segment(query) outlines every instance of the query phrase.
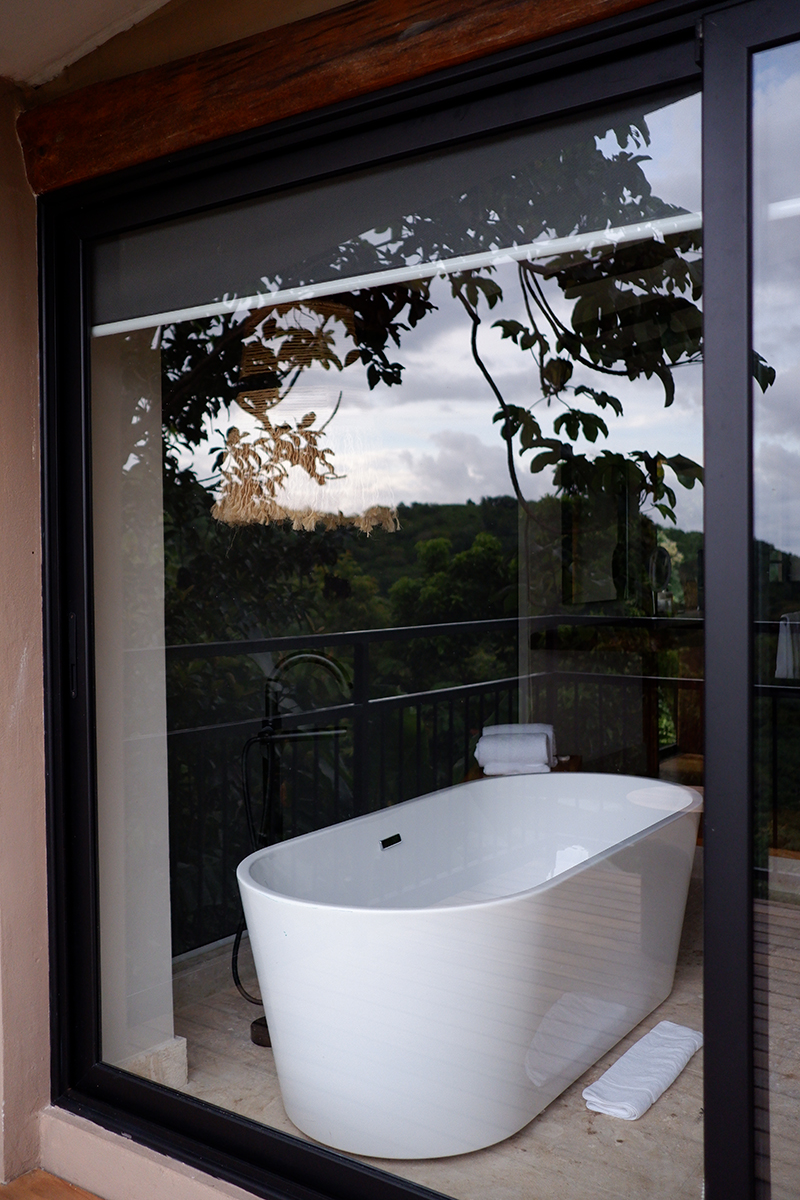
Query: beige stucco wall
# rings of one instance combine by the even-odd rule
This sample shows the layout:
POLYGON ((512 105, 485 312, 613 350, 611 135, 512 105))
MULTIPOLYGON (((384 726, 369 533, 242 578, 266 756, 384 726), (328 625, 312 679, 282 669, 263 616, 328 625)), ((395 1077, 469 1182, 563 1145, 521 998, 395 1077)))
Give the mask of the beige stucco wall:
POLYGON ((9 1179, 36 1163, 38 1155, 38 1114, 49 1094, 48 969, 45 857, 45 800, 44 796, 40 502, 38 432, 37 284, 35 202, 27 184, 15 129, 19 94, 0 83, 0 880, 0 1178, 9 1179))
POLYGON ((238 1187, 211 1177, 196 1169, 174 1161, 154 1151, 138 1146, 79 1117, 56 1108, 48 1108, 41 1116, 41 1166, 52 1173, 82 1187, 106 1200, 248 1200, 251 1194, 238 1187))
POLYGON ((26 180, 15 129, 20 94, 0 80, 0 891, 0 1182, 6 1182, 40 1166, 109 1200, 212 1200, 216 1197, 243 1198, 246 1193, 48 1105, 50 1088, 49 999, 44 759, 37 290, 36 208, 26 180))

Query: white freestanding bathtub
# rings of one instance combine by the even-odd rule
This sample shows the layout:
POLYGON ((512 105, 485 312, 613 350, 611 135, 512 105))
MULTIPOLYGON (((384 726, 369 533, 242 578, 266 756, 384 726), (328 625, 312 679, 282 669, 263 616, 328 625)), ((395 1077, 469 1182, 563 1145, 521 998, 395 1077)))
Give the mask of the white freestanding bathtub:
POLYGON ((701 798, 690 789, 640 778, 568 773, 488 778, 453 787, 259 851, 239 864, 238 878, 286 1112, 298 1128, 323 1144, 364 1156, 422 1158, 460 1154, 495 1143, 517 1132, 664 999, 671 990, 697 831, 701 798))

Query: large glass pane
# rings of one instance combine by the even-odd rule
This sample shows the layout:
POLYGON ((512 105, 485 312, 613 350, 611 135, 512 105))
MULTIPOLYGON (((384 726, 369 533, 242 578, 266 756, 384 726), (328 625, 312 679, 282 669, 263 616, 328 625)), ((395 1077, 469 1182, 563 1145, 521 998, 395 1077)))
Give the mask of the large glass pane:
POLYGON ((754 55, 753 73, 754 351, 754 459, 756 670, 754 749, 755 765, 757 1048, 765 1089, 760 1092, 759 1125, 769 1132, 767 1161, 772 1197, 789 1200, 800 1193, 800 1153, 797 1120, 800 1068, 796 1031, 800 1010, 800 666, 800 518, 797 468, 800 458, 797 389, 800 367, 796 330, 800 285, 800 130, 796 100, 800 93, 800 45, 794 43, 754 55))
POLYGON ((702 284, 698 94, 675 93, 280 194, 105 241, 96 249, 92 413, 103 1054, 108 1061, 271 1127, 359 1156, 456 1198, 487 1195, 578 1194, 590 1162, 592 1196, 699 1196, 702 1183, 701 1010, 701 852, 696 851, 703 781, 702 284), (635 1125, 588 1108, 582 1091, 654 1026, 685 1043, 687 1068, 635 1125))

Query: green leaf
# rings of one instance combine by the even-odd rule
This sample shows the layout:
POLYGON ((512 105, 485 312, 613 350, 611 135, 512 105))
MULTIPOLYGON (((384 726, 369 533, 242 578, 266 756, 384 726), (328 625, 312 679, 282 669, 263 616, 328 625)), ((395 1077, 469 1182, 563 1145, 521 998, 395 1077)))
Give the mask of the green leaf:
POLYGON ((527 327, 515 320, 504 320, 495 321, 491 328, 500 328, 502 339, 510 338, 516 343, 520 334, 529 334, 530 332, 527 327))
POLYGON ((685 456, 679 454, 662 460, 672 469, 681 485, 690 490, 694 487, 695 482, 704 483, 704 472, 703 467, 685 456))
POLYGON ((654 373, 660 378, 664 387, 665 395, 664 407, 670 407, 674 401, 675 393, 675 385, 673 376, 669 368, 660 362, 654 369, 654 373))
POLYGON ((582 346, 580 338, 576 335, 564 329, 560 334, 556 344, 556 352, 559 353, 565 349, 573 358, 577 358, 581 353, 582 346))
POLYGON ((526 411, 521 422, 521 452, 532 448, 536 445, 541 443, 541 427, 532 415, 526 411))
POLYGON ((568 437, 575 442, 581 431, 588 441, 595 443, 599 432, 608 437, 608 429, 604 421, 596 414, 579 410, 571 409, 559 415, 554 422, 554 431, 559 434, 565 428, 568 437))
POLYGON ((752 351, 751 359, 752 363, 751 368, 753 377, 761 388, 762 392, 765 393, 768 387, 774 384, 776 377, 776 371, 774 367, 770 366, 762 356, 755 351, 752 351))
POLYGON ((538 455, 531 460, 530 465, 530 472, 537 473, 543 470, 547 466, 556 464, 564 458, 563 450, 548 450, 538 455))
POLYGON ((563 390, 571 377, 574 369, 573 365, 568 359, 560 358, 550 358, 541 370, 543 386, 545 393, 555 394, 563 390))
POLYGON ((567 436, 573 441, 577 439, 580 433, 580 423, 576 410, 570 410, 565 413, 560 414, 554 421, 554 432, 559 433, 565 431, 567 436))
POLYGON ((618 398, 604 391, 598 391, 586 385, 580 385, 575 388, 575 395, 588 395, 602 408, 611 407, 618 416, 624 415, 622 405, 618 398))
POLYGON ((508 405, 503 409, 498 410, 493 417, 493 423, 504 422, 502 436, 508 440, 515 435, 525 422, 533 419, 527 409, 512 405, 508 405))
POLYGON ((479 276, 475 276, 475 282, 483 293, 488 303, 490 309, 494 307, 498 301, 502 300, 503 293, 501 287, 493 280, 479 276))

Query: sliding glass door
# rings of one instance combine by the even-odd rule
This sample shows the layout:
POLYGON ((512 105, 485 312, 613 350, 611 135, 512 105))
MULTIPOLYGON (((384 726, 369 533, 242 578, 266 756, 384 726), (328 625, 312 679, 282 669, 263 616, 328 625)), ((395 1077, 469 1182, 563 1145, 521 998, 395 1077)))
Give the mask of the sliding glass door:
POLYGON ((796 156, 800 127, 792 90, 798 87, 800 6, 793 4, 748 5, 706 18, 705 214, 707 233, 707 441, 712 425, 721 454, 708 462, 707 511, 724 552, 707 561, 709 679, 707 687, 709 743, 707 813, 707 968, 726 986, 707 990, 706 1019, 708 1053, 729 1054, 728 1091, 737 1097, 724 1114, 716 1075, 709 1075, 707 1145, 719 1166, 719 1196, 739 1187, 744 1196, 753 1179, 757 1196, 794 1197, 800 1187, 795 1031, 800 1002, 798 982, 798 890, 795 886, 798 728, 795 698, 795 590, 798 586, 795 458, 797 427, 793 396, 797 367, 793 328, 798 292, 797 213, 800 209, 796 156), (727 677, 710 673, 718 634, 728 642, 727 677))
POLYGON ((521 1200, 535 1186, 553 1193, 572 1175, 587 1123, 616 1151, 594 1175, 595 1196, 612 1198, 632 1179, 646 1179, 652 1196, 698 1193, 702 1183, 702 1068, 694 1058, 664 1103, 638 1115, 655 1148, 668 1125, 678 1156, 654 1151, 602 1110, 588 1117, 583 1090, 645 1034, 688 1038, 687 1061, 702 1044, 702 854, 696 849, 703 791, 702 244, 699 92, 686 86, 621 104, 103 239, 94 248, 91 405, 102 1046, 104 1062, 272 1128, 368 1159, 394 1175, 460 1198, 487 1191, 498 1172, 521 1200))
POLYGON ((702 121, 694 23, 679 15, 643 49, 615 41, 613 68, 574 57, 532 84, 529 65, 476 99, 466 78, 457 97, 375 127, 349 112, 326 143, 304 126, 249 150, 229 148, 176 184, 173 167, 44 204, 51 557, 56 980, 69 1005, 58 1041, 60 1097, 143 1139, 262 1190, 295 1188, 353 1197, 591 1195, 746 1200, 797 1195, 795 1058, 796 754, 800 552, 795 516, 796 106, 800 4, 762 2, 704 16, 702 121), (683 1072, 633 1123, 591 1107, 605 1070, 663 1021, 692 1035, 683 1072))
POLYGON ((796 151, 800 148, 800 123, 795 95, 800 89, 800 41, 757 52, 753 58, 753 348, 763 365, 765 387, 754 389, 753 418, 754 454, 754 603, 755 632, 754 725, 754 818, 757 1045, 764 1086, 763 1110, 768 1114, 770 1195, 776 1200, 791 1200, 800 1185, 800 1155, 798 1151, 800 1054, 797 1042, 800 996, 800 733, 798 636, 800 632, 800 495, 797 484, 800 423, 796 394, 800 376, 795 327, 800 288, 800 175, 796 151))

